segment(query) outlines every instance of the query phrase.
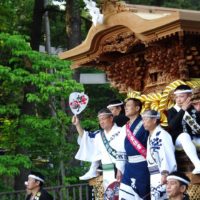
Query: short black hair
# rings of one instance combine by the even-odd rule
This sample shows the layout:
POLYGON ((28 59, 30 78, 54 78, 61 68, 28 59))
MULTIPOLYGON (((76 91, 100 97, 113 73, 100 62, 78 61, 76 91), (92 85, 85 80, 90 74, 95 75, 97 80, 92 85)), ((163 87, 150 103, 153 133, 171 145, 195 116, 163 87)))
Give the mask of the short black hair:
POLYGON ((180 85, 176 87, 175 91, 180 90, 191 90, 191 87, 187 85, 180 85))
POLYGON ((142 108, 142 103, 139 99, 135 98, 128 98, 128 100, 127 98, 125 102, 127 103, 128 101, 132 101, 136 104, 135 105, 139 107, 139 114, 141 112, 142 108))
POLYGON ((118 99, 114 99, 114 100, 109 101, 108 105, 113 104, 119 104, 124 102, 118 99))

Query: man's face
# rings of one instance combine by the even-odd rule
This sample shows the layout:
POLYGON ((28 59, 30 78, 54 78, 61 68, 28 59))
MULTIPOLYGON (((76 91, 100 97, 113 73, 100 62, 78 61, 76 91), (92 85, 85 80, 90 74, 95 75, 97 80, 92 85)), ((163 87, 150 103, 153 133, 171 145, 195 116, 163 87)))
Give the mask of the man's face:
POLYGON ((132 100, 128 100, 125 105, 125 114, 128 118, 129 117, 139 114, 139 106, 136 106, 134 101, 132 100))
POLYGON ((27 182, 27 186, 26 186, 28 190, 32 190, 36 188, 37 187, 39 187, 40 182, 36 180, 33 178, 29 177, 27 182))
POLYGON ((192 104, 197 112, 200 112, 200 101, 192 104))
POLYGON ((181 107, 182 105, 190 95, 190 93, 183 93, 179 94, 175 94, 175 101, 177 105, 181 107))
POLYGON ((121 110, 121 107, 119 106, 114 106, 112 107, 111 107, 108 109, 112 112, 113 116, 118 116, 121 110))
POLYGON ((150 131, 155 130, 153 129, 157 126, 156 122, 156 119, 154 118, 146 117, 142 117, 143 123, 143 125, 145 129, 146 130, 150 131))
POLYGON ((180 184, 180 182, 174 179, 171 179, 167 181, 167 183, 166 190, 169 197, 169 198, 176 197, 179 195, 183 194, 186 189, 186 186, 180 184))
POLYGON ((105 129, 110 129, 113 125, 113 116, 109 115, 101 115, 98 117, 99 123, 101 128, 107 130, 105 129))

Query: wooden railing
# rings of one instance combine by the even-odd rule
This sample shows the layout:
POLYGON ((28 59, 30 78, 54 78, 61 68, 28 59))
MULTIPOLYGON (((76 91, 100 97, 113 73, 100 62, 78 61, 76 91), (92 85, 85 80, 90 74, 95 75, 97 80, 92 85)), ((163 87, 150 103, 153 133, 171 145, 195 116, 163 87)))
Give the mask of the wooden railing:
MULTIPOLYGON (((75 185, 64 186, 46 187, 45 189, 53 196, 53 200, 91 200, 93 199, 92 194, 92 192, 89 187, 88 184, 73 184, 75 185)), ((25 200, 26 194, 25 190, 21 190, 21 191, 10 192, 6 192, 0 193, 0 200, 25 200)))

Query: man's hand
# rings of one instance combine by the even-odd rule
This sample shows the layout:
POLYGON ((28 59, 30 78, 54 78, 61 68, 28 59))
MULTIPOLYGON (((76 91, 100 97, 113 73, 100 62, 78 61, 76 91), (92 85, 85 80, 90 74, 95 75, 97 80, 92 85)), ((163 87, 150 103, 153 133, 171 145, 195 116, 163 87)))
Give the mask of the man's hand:
POLYGON ((122 172, 119 170, 117 170, 116 178, 118 182, 121 182, 122 176, 122 172))
POLYGON ((185 112, 191 105, 191 97, 188 97, 184 103, 183 103, 181 107, 185 112))
POLYGON ((84 132, 84 131, 81 126, 80 122, 77 116, 75 114, 72 118, 72 124, 75 125, 78 132, 80 136, 82 136, 84 132))
POLYGON ((167 175, 162 175, 161 178, 161 184, 166 184, 167 182, 167 175))
POLYGON ((76 126, 80 124, 78 117, 75 115, 72 117, 72 124, 76 126))

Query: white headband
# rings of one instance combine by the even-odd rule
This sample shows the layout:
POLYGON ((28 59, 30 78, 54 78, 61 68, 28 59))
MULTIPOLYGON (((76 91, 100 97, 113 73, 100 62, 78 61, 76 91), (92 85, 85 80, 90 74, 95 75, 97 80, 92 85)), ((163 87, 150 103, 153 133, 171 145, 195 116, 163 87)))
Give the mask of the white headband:
POLYGON ((143 117, 153 118, 160 119, 160 114, 159 113, 156 115, 149 114, 145 113, 147 114, 142 114, 142 118, 143 117))
POLYGON ((188 93, 192 93, 192 90, 190 89, 186 90, 178 90, 173 93, 175 94, 179 94, 188 93))
POLYGON ((172 179, 178 180, 188 185, 190 182, 185 179, 182 178, 174 175, 169 175, 168 177, 167 175, 167 180, 172 179))
POLYGON ((27 177, 30 178, 32 178, 38 180, 42 182, 43 182, 45 181, 41 178, 37 176, 31 174, 27 177))
POLYGON ((111 113, 101 113, 96 117, 105 116, 103 115, 112 116, 114 115, 111 113))
POLYGON ((119 102, 121 103, 112 104, 108 105, 107 108, 111 108, 112 107, 123 105, 123 102, 119 102))

